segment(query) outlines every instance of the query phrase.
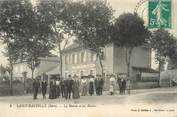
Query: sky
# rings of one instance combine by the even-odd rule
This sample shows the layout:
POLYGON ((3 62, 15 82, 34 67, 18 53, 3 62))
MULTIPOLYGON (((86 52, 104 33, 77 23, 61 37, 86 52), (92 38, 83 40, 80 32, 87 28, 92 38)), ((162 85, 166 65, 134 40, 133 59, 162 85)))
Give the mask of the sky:
MULTIPOLYGON (((131 12, 133 13, 135 8, 139 2, 143 1, 147 1, 145 2, 141 5, 137 11, 137 12, 140 16, 141 17, 144 19, 146 24, 147 24, 148 12, 147 14, 148 7, 147 0, 107 0, 115 11, 114 14, 115 17, 117 17, 121 14, 124 13, 131 12)), ((172 29, 168 30, 172 33, 176 36, 177 36, 177 12, 175 12, 175 9, 177 9, 177 5, 174 4, 177 4, 177 0, 172 0, 172 29)), ((0 64, 6 65, 7 63, 7 61, 5 57, 3 56, 2 51, 4 51, 2 44, 0 46, 0 64)), ((154 63, 154 59, 152 61, 152 66, 154 69, 157 65, 154 63)), ((152 58, 154 58, 154 54, 153 56, 152 54, 152 58)), ((36 0, 31 0, 34 1, 36 0)))

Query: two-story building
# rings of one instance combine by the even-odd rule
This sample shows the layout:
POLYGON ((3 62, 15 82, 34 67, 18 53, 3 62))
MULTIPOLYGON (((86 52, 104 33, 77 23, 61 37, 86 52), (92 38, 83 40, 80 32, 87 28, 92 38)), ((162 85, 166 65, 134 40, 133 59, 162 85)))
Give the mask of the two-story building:
MULTIPOLYGON (((69 74, 73 75, 75 74, 79 76, 93 74, 91 75, 101 74, 101 68, 99 62, 95 53, 87 49, 82 48, 82 47, 75 43, 65 49, 63 59, 63 73, 62 73, 66 78, 69 74)), ((102 59, 103 66, 103 70, 105 75, 108 74, 126 74, 127 70, 125 49, 117 47, 115 44, 109 44, 104 48, 103 49, 103 61, 102 59)), ((141 46, 133 49, 133 50, 130 62, 130 76, 134 82, 135 81, 141 80, 141 74, 144 73, 152 73, 156 72, 155 70, 151 69, 151 49, 147 46, 141 46)))

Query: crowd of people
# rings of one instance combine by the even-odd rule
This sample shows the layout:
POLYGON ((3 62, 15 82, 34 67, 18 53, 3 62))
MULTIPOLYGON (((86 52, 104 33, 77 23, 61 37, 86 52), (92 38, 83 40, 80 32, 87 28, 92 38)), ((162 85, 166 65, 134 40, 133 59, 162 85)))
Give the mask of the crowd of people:
POLYGON ((73 76, 69 75, 68 78, 50 79, 49 83, 45 80, 40 81, 40 80, 35 79, 33 83, 33 87, 34 97, 32 98, 36 99, 40 88, 42 93, 43 99, 47 99, 46 98, 47 89, 49 89, 49 99, 55 99, 60 97, 63 98, 68 99, 72 99, 70 98, 77 99, 81 97, 79 96, 85 96, 89 95, 91 96, 96 94, 98 96, 103 94, 103 90, 105 83, 108 83, 109 85, 109 91, 110 95, 112 95, 116 94, 116 92, 119 88, 119 93, 122 95, 126 94, 126 90, 127 90, 127 94, 130 94, 130 90, 131 88, 130 84, 130 79, 124 78, 116 78, 116 76, 115 75, 111 75, 106 79, 109 79, 108 82, 105 82, 106 78, 105 78, 104 78, 100 75, 96 75, 96 77, 92 76, 94 75, 83 76, 80 78, 76 75, 73 76))

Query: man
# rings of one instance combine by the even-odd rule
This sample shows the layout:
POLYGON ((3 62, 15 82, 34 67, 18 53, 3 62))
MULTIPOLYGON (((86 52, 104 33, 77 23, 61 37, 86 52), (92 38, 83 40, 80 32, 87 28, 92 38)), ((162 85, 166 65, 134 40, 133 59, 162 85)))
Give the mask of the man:
POLYGON ((129 78, 128 77, 126 84, 127 94, 130 94, 131 86, 131 82, 129 78))
POLYGON ((60 96, 60 80, 58 78, 56 81, 56 93, 58 99, 60 96))
POLYGON ((45 80, 43 80, 41 84, 42 91, 43 99, 46 99, 46 95, 47 87, 47 81, 45 80))
POLYGON ((126 86, 126 81, 127 80, 123 79, 122 84, 122 94, 125 94, 126 86))
POLYGON ((33 98, 34 100, 37 99, 38 89, 39 91, 40 84, 38 80, 34 79, 33 86, 33 95, 34 93, 33 98))
POLYGON ((104 80, 102 76, 100 74, 99 85, 99 95, 102 95, 104 83, 104 80))
POLYGON ((73 84, 73 81, 71 77, 71 75, 69 75, 67 79, 64 80, 64 86, 65 84, 64 89, 65 98, 67 101, 68 97, 70 100, 71 96, 73 84))
POLYGON ((61 88, 61 93, 63 99, 65 96, 65 87, 64 78, 61 78, 60 84, 61 88))
POLYGON ((68 98, 70 99, 73 88, 73 85, 74 81, 71 76, 70 74, 68 77, 68 92, 67 90, 68 94, 68 98))
POLYGON ((98 75, 96 75, 95 84, 96 91, 96 95, 99 95, 99 79, 98 75))

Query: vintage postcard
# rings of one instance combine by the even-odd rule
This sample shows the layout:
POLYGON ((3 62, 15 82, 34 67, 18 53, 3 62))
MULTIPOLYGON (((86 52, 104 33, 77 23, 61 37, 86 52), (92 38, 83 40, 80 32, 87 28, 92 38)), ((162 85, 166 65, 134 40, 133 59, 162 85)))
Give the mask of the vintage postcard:
POLYGON ((0 117, 55 117, 59 116, 64 117, 177 117, 177 12, 174 11, 177 9, 177 0, 0 0, 0 117))

